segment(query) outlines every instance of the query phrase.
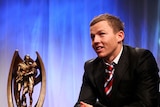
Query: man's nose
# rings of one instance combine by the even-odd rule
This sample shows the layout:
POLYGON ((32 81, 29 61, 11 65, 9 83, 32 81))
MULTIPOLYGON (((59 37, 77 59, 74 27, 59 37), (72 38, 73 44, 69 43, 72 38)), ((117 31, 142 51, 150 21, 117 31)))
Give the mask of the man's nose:
POLYGON ((96 43, 100 42, 100 37, 97 35, 95 35, 93 42, 96 43))

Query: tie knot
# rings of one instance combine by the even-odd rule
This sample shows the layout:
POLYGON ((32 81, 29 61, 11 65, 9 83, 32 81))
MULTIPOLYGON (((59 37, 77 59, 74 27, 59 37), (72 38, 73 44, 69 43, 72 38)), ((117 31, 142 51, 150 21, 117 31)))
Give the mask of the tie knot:
POLYGON ((116 64, 113 63, 111 64, 107 64, 106 68, 108 71, 112 71, 114 69, 114 65, 116 64))
POLYGON ((108 71, 112 71, 113 69, 113 65, 107 65, 107 69, 108 71))

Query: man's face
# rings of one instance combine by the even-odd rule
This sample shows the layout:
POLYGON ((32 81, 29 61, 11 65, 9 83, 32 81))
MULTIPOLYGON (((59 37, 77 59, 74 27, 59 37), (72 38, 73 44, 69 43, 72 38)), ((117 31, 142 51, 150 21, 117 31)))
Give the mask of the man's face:
POLYGON ((92 41, 92 46, 95 51, 99 57, 104 58, 107 60, 113 59, 118 55, 119 51, 121 48, 119 44, 122 43, 123 37, 124 37, 123 32, 114 33, 113 30, 113 28, 109 26, 108 22, 106 21, 101 21, 99 22, 94 25, 90 27, 90 33, 92 41))

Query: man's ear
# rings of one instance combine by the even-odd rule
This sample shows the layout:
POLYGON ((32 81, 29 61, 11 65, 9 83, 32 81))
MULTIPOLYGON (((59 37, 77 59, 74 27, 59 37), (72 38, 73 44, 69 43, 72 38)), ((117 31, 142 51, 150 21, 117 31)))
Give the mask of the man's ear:
POLYGON ((117 34, 117 38, 118 42, 122 42, 124 39, 124 35, 125 37, 124 32, 125 31, 120 30, 117 34))

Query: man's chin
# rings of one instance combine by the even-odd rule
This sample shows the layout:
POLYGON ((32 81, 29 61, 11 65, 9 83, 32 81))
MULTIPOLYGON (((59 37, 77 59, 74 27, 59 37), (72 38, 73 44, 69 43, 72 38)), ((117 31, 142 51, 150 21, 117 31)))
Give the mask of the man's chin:
POLYGON ((104 55, 100 55, 99 53, 98 57, 101 58, 105 58, 105 56, 104 55))

